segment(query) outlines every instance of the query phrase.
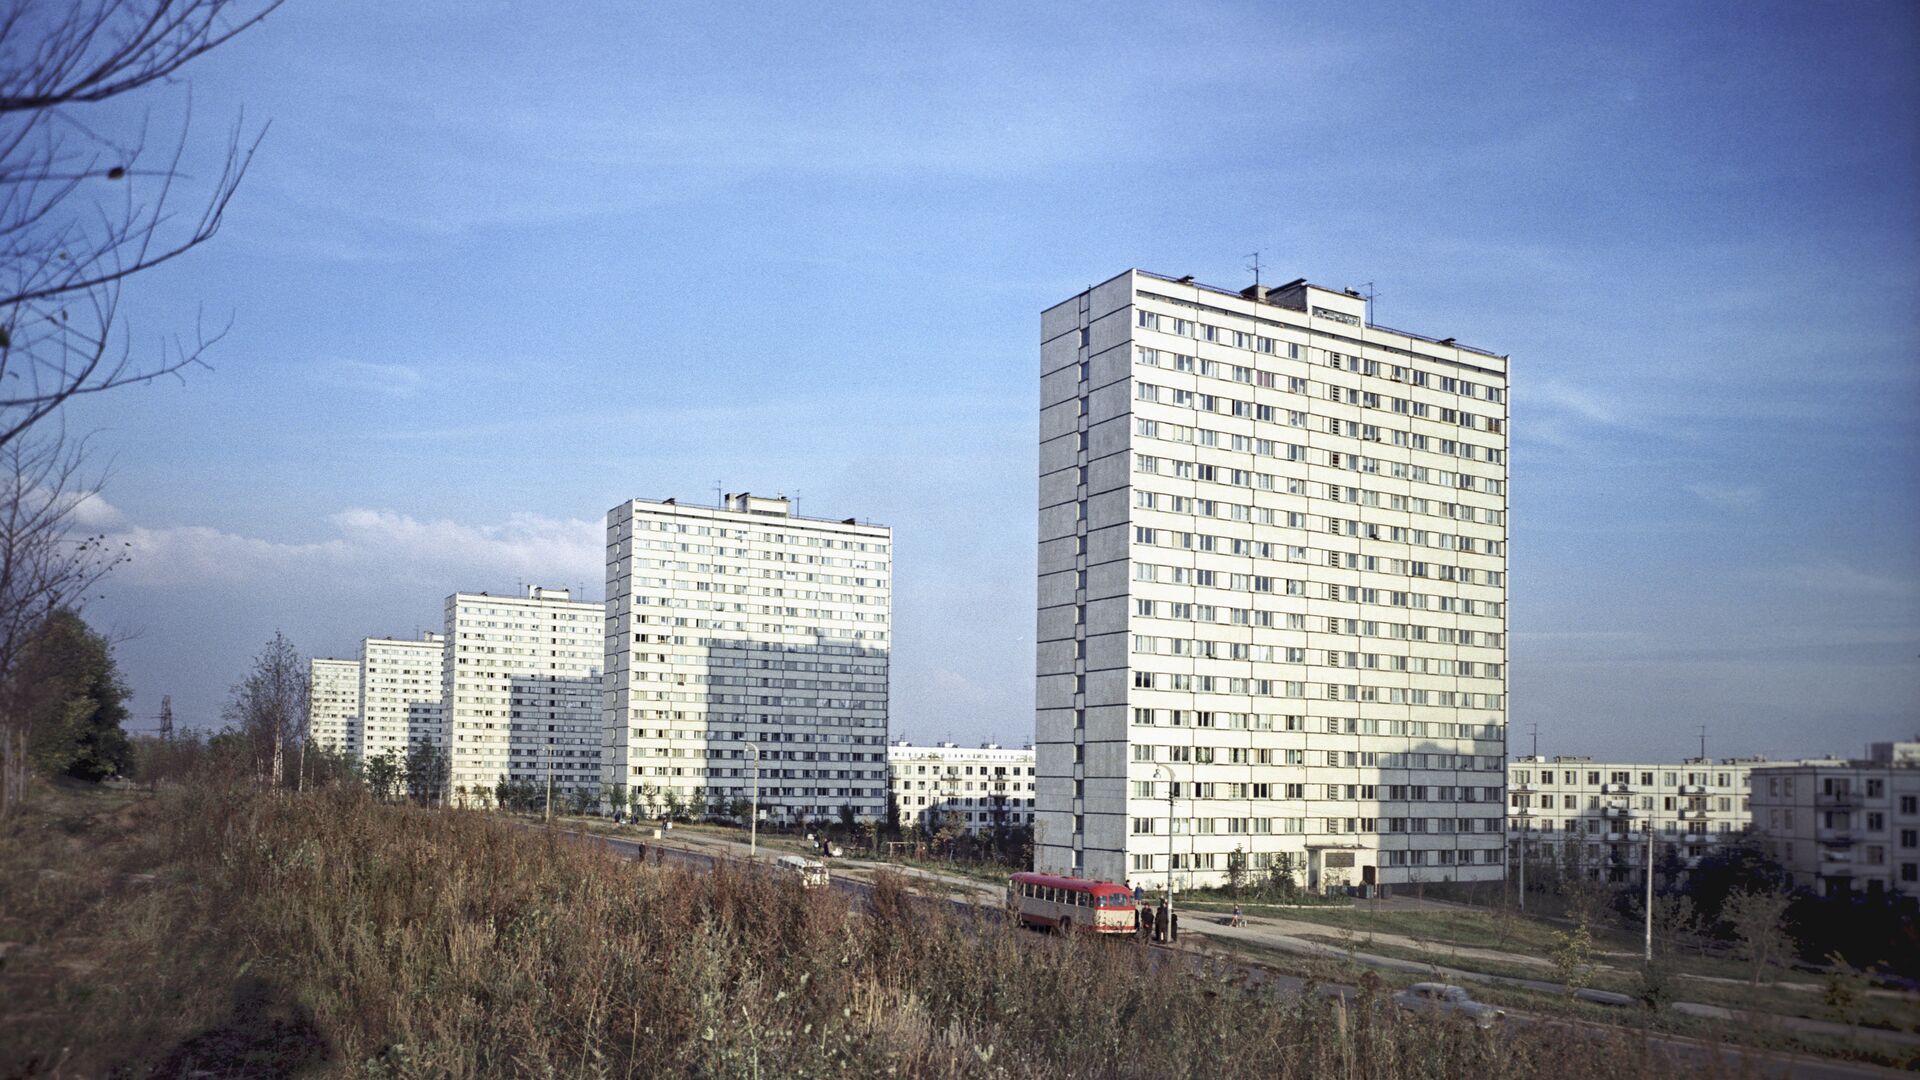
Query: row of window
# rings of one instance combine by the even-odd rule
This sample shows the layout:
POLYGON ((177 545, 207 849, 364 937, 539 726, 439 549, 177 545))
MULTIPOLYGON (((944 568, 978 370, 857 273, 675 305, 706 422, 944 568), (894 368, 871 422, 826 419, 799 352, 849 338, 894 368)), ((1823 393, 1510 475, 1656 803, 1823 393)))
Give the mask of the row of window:
MULTIPOLYGON (((1228 433, 1206 428, 1136 417, 1134 430, 1141 436, 1170 442, 1220 448, 1256 456, 1298 462, 1308 462, 1309 448, 1300 444, 1228 433)), ((1504 481, 1458 473, 1405 462, 1382 462, 1349 454, 1335 461, 1339 455, 1330 453, 1326 464, 1412 482, 1431 484, 1452 490, 1476 490, 1497 495, 1504 494, 1504 481)), ((1302 478, 1255 474, 1243 485, 1292 494, 1305 494, 1307 484, 1302 478)), ((1278 423, 1282 417, 1289 426, 1305 427, 1307 414, 1290 411, 1274 414, 1278 423)), ((1422 450, 1429 449, 1424 437, 1393 437, 1394 444, 1422 450)), ((1083 431, 1080 449, 1088 449, 1083 431)))
POLYGON ((888 546, 885 542, 842 539, 804 532, 774 532, 734 525, 695 525, 680 521, 641 517, 647 510, 637 509, 632 525, 635 532, 648 531, 696 536, 714 536, 747 540, 771 546, 786 547, 802 546, 875 553, 886 553, 888 546))
MULTIPOLYGON (((1483 445, 1466 440, 1446 439, 1397 428, 1383 429, 1376 425, 1329 419, 1329 433, 1460 459, 1504 465, 1507 456, 1504 448, 1483 445)), ((1136 382, 1134 396, 1136 401, 1169 406, 1264 423, 1279 424, 1290 421, 1295 411, 1242 399, 1203 393, 1146 382, 1136 382)), ((1302 460, 1342 467, 1338 452, 1314 451, 1311 457, 1285 455, 1290 460, 1302 460), (1319 453, 1330 453, 1323 463, 1319 453)))
MULTIPOLYGON (((1219 570, 1136 561, 1133 565, 1133 580, 1137 582, 1208 588, 1232 592, 1308 597, 1319 591, 1303 580, 1268 575, 1242 574, 1219 570)), ((1504 615, 1504 604, 1498 601, 1362 586, 1345 586, 1329 583, 1324 586, 1325 598, 1330 600, 1499 618, 1504 615)))

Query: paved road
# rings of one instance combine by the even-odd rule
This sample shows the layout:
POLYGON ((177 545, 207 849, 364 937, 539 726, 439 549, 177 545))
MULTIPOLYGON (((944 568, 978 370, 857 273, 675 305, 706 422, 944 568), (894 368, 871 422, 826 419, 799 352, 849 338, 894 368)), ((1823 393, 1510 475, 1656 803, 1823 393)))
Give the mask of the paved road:
MULTIPOLYGON (((1704 1064, 1716 1056, 1729 1064, 1748 1063, 1764 1076, 1784 1080, 1852 1080, 1907 1076, 1911 1074, 1876 1066, 1793 1054, 1746 1051, 1673 1036, 1650 1036, 1652 1042, 1683 1068, 1689 1061, 1704 1064)), ((598 843, 626 857, 692 868, 709 868, 722 861, 746 863, 744 852, 736 856, 728 849, 745 846, 716 841, 710 851, 669 840, 631 840, 554 826, 557 831, 586 843, 598 843)), ((1178 958, 1195 971, 1215 979, 1243 980, 1250 988, 1271 993, 1297 994, 1306 990, 1306 979, 1275 971, 1238 956, 1229 959, 1155 945, 1153 954, 1164 959, 1178 958)), ((937 884, 951 891, 940 898, 953 913, 970 917, 978 913, 977 899, 993 890, 982 883, 919 872, 914 875, 922 884, 937 884)), ((1565 1030, 1569 1035, 1608 1034, 1635 1028, 1509 1011, 1509 1023, 1516 1026, 1543 1026, 1565 1030)), ((871 897, 872 884, 838 872, 831 877, 832 887, 864 903, 871 897)), ((1318 983, 1318 991, 1351 1003, 1358 999, 1357 987, 1318 983)), ((1433 971, 1430 966, 1378 957, 1391 965, 1423 973, 1433 971)), ((1203 935, 1213 937, 1226 928, 1209 925, 1203 935)), ((1345 951, 1321 946, 1324 952, 1344 957, 1345 951)), ((1051 942, 1036 932, 1035 943, 1051 942)), ((1195 931, 1188 927, 1182 938, 1194 936, 1195 931)), ((771 873, 771 863, 760 862, 762 868, 771 873)), ((519 823, 528 828, 542 828, 532 823, 519 823)), ((1133 947, 1116 941, 1117 947, 1133 947)))

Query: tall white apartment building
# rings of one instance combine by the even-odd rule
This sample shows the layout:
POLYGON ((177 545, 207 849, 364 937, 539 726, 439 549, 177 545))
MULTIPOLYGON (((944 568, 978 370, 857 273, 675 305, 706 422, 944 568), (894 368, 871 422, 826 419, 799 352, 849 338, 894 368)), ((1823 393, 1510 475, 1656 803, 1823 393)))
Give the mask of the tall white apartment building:
POLYGON ((359 751, 361 714, 360 703, 359 664, 353 660, 315 657, 310 661, 309 736, 315 744, 333 751, 357 756, 359 751))
POLYGON ((607 528, 607 706, 604 784, 624 786, 632 797, 722 809, 751 796, 757 747, 762 816, 831 818, 850 805, 861 819, 884 815, 891 596, 891 530, 885 526, 799 517, 785 499, 730 493, 720 508, 633 499, 610 510, 607 528))
POLYGON ((1867 759, 1812 761, 1754 768, 1750 777, 1754 824, 1765 849, 1788 869, 1795 885, 1829 896, 1842 896, 1850 892, 1891 893, 1920 898, 1920 740, 1871 744, 1867 759))
POLYGON ((1504 864, 1507 358, 1493 353, 1369 324, 1363 298, 1301 282, 1237 293, 1132 270, 1048 309, 1042 315, 1036 820, 1038 868, 1114 881, 1220 883, 1237 848, 1256 872, 1286 852, 1309 886, 1500 878, 1504 864))
POLYGON ((887 747, 889 793, 903 826, 915 826, 935 832, 945 824, 949 815, 969 834, 989 833, 996 828, 1016 828, 1032 824, 1034 811, 1034 752, 1033 748, 1006 748, 990 742, 967 748, 948 741, 932 746, 914 746, 900 739, 887 747))
POLYGON ((499 782, 531 783, 558 795, 597 791, 600 771, 600 703, 605 617, 603 604, 572 600, 569 590, 530 586, 522 597, 459 592, 446 599, 442 676, 450 743, 451 782, 455 799, 484 803, 492 798, 499 782))
POLYGON ((1765 762, 1752 758, 1691 758, 1678 763, 1597 762, 1581 756, 1522 756, 1508 765, 1509 843, 1514 867, 1523 856, 1537 865, 1548 859, 1561 868, 1573 868, 1591 880, 1645 881, 1647 827, 1654 829, 1654 866, 1676 858, 1682 868, 1692 868, 1711 847, 1751 825, 1748 785, 1749 771, 1765 762))
POLYGON ((440 633, 424 632, 419 640, 368 638, 362 641, 359 661, 363 760, 394 752, 403 758, 411 744, 424 739, 445 751, 448 741, 443 705, 445 637, 440 633))

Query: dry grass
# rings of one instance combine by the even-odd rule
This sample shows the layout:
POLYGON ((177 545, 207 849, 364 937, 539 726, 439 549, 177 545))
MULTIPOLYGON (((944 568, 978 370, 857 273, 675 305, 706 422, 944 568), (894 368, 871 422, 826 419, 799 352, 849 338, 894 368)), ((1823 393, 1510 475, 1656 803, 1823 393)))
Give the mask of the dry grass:
POLYGON ((520 830, 481 813, 380 806, 351 791, 275 797, 201 788, 130 801, 68 795, 43 803, 0 833, 0 986, 0 1075, 209 1075, 849 1077, 1104 1077, 1249 1076, 1488 1077, 1662 1075, 1635 1039, 1520 1031, 1492 1038, 1455 1024, 1407 1019, 1376 998, 1346 1008, 1320 995, 1268 995, 1227 979, 1201 979, 1116 942, 1057 941, 922 906, 893 881, 882 881, 868 905, 740 870, 697 872, 630 864, 596 847, 520 830))

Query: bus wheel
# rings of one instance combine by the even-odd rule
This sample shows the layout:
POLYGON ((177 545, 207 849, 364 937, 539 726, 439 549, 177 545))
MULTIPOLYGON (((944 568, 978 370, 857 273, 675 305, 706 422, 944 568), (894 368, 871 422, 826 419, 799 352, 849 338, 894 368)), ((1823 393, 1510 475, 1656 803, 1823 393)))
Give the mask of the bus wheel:
POLYGON ((1056 932, 1063 935, 1071 935, 1073 928, 1073 924, 1071 918, 1062 918, 1056 927, 1056 932))

